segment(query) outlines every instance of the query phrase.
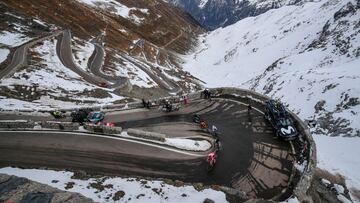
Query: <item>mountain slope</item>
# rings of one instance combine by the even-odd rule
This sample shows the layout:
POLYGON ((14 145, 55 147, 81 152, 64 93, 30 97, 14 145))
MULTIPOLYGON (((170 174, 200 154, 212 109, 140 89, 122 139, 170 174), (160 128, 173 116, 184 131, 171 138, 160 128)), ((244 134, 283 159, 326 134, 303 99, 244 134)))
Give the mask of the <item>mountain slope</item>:
POLYGON ((360 135, 360 51, 360 1, 350 0, 343 1, 335 0, 324 0, 319 2, 310 2, 300 6, 285 6, 278 9, 271 10, 261 15, 244 19, 233 25, 218 29, 202 37, 202 43, 196 52, 191 55, 185 56, 185 69, 206 82, 206 86, 212 87, 223 86, 231 86, 251 89, 282 101, 287 105, 289 109, 295 112, 304 120, 316 120, 317 126, 311 129, 319 148, 320 166, 336 172, 341 172, 349 178, 353 185, 360 187, 360 177, 354 172, 359 170, 359 159, 350 160, 343 158, 353 154, 360 135), (339 150, 329 149, 329 141, 322 135, 356 137, 352 139, 343 139, 339 144, 339 150))
POLYGON ((281 7, 285 5, 293 5, 302 2, 301 0, 234 0, 169 0, 165 0, 168 2, 180 7, 189 13, 202 25, 207 28, 211 30, 221 27, 225 27, 229 25, 233 24, 242 19, 252 16, 256 16, 265 12, 271 9, 277 8, 281 7))
POLYGON ((0 3, 1 14, 0 33, 0 72, 1 104, 6 104, 6 108, 40 108, 38 104, 42 104, 44 100, 52 100, 51 108, 62 106, 66 103, 80 105, 95 105, 99 103, 98 97, 106 103, 118 102, 123 99, 129 98, 149 98, 168 95, 199 88, 196 80, 181 69, 178 63, 178 53, 184 54, 193 49, 197 42, 197 35, 203 31, 191 17, 177 8, 159 0, 144 1, 112 0, 87 0, 27 1, 5 0, 0 3), (54 64, 64 70, 70 69, 69 74, 54 74, 50 77, 60 83, 56 88, 41 76, 44 70, 48 72, 54 72, 54 64), (60 82, 56 79, 81 82, 80 88, 75 88, 72 82, 60 82), (35 88, 40 92, 37 96, 29 96, 35 88), (31 91, 19 91, 19 89, 31 89, 31 91), (13 62, 15 52, 18 54, 13 62), (92 97, 91 101, 84 97, 92 97), (55 62, 56 57, 60 59, 55 62))

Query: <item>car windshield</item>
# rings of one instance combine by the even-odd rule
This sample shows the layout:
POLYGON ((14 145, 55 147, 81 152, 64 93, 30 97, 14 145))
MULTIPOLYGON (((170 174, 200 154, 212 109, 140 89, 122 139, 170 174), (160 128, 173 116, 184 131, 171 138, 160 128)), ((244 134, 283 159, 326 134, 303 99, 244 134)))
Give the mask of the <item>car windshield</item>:
POLYGON ((287 126, 291 125, 291 120, 288 118, 283 118, 279 120, 280 124, 283 126, 287 126))

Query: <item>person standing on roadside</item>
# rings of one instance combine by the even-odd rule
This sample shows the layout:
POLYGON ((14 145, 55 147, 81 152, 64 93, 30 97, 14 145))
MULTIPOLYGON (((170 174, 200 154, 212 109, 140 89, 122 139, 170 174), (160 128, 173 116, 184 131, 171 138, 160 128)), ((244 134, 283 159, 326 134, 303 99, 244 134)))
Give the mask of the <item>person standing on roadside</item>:
POLYGON ((142 102, 144 109, 146 107, 146 103, 143 97, 142 102))
POLYGON ((250 103, 248 105, 248 114, 250 114, 252 109, 252 107, 250 103))

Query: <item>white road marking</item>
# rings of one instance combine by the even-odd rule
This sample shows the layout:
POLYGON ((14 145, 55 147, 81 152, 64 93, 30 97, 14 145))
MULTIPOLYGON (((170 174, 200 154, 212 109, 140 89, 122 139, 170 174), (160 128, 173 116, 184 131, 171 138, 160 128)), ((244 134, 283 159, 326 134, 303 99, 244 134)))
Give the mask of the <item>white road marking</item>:
POLYGON ((203 157, 207 155, 205 155, 195 154, 187 152, 174 149, 163 146, 161 146, 154 144, 144 142, 133 140, 128 139, 119 137, 113 137, 95 134, 91 134, 76 132, 71 132, 51 131, 37 131, 31 130, 33 131, 0 131, 0 133, 29 133, 52 134, 64 134, 77 135, 94 137, 98 137, 103 138, 112 139, 130 142, 140 144, 157 148, 162 149, 173 152, 186 155, 198 157, 203 157))
MULTIPOLYGON (((248 106, 248 104, 238 101, 230 99, 216 98, 212 98, 215 100, 221 100, 230 101, 241 104, 245 106, 248 106)), ((251 108, 254 109, 260 113, 264 115, 265 113, 258 109, 259 108, 253 107, 251 108)))

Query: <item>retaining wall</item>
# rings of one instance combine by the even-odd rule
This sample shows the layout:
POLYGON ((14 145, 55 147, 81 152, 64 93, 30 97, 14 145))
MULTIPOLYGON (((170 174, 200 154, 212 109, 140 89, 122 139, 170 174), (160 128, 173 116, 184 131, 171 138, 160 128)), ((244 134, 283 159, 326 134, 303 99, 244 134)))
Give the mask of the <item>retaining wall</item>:
POLYGON ((120 134, 122 132, 122 128, 120 127, 112 127, 101 125, 96 125, 88 123, 86 123, 85 125, 84 123, 84 128, 89 131, 96 133, 109 134, 120 134))
POLYGON ((78 124, 80 123, 67 122, 49 121, 42 121, 41 123, 41 127, 44 128, 60 130, 73 131, 78 130, 80 125, 78 124))
POLYGON ((0 120, 0 128, 7 129, 12 129, 10 128, 19 129, 33 129, 35 125, 36 124, 32 121, 24 120, 0 120))
POLYGON ((128 135, 141 138, 153 140, 164 142, 165 142, 166 135, 164 134, 153 132, 149 132, 136 129, 128 129, 127 131, 128 135))

